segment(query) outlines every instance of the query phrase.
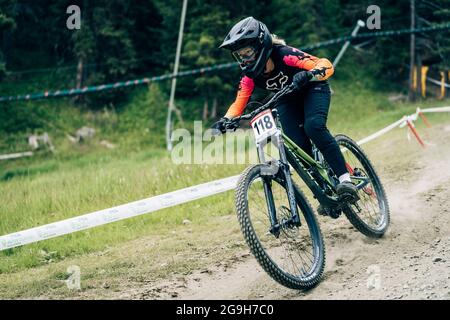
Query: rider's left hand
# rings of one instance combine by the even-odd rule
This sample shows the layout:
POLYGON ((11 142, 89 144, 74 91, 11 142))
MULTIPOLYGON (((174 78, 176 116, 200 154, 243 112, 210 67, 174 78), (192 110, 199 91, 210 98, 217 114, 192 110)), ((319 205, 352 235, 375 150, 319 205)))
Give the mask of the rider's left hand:
POLYGON ((313 74, 309 71, 301 71, 297 73, 296 73, 293 78, 293 83, 296 89, 298 90, 302 87, 309 82, 309 81, 313 76, 313 74))

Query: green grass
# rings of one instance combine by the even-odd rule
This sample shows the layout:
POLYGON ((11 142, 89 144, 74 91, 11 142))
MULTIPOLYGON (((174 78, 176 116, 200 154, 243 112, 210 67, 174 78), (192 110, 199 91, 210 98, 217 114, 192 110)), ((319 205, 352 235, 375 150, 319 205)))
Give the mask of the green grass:
MULTIPOLYGON (((174 166, 168 156, 154 158, 144 153, 137 153, 121 158, 105 158, 95 162, 81 162, 77 160, 58 162, 52 159, 47 167, 43 164, 34 166, 33 175, 18 175, 0 184, 0 191, 2 198, 0 205, 0 233, 5 234, 125 203, 238 173, 242 168, 236 167, 231 170, 223 170, 223 167, 190 165, 174 166), (48 169, 54 166, 58 168, 45 172, 42 168, 48 169)), ((0 253, 0 273, 14 271, 39 265, 46 262, 45 253, 54 252, 52 260, 56 261, 72 255, 83 254, 102 249, 107 245, 112 245, 148 234, 157 233, 169 229, 187 219, 200 223, 208 217, 231 212, 233 207, 231 201, 222 201, 221 197, 214 197, 146 216, 139 217, 90 230, 14 249, 4 251, 0 253)))

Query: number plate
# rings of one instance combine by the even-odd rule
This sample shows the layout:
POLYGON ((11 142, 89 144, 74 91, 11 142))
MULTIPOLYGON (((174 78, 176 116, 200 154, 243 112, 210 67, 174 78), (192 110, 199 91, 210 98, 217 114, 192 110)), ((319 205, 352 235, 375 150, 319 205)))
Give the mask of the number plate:
POLYGON ((250 122, 252 128, 254 133, 256 143, 260 143, 261 141, 265 140, 269 137, 277 134, 279 130, 276 126, 272 113, 273 112, 269 109, 255 116, 250 122))

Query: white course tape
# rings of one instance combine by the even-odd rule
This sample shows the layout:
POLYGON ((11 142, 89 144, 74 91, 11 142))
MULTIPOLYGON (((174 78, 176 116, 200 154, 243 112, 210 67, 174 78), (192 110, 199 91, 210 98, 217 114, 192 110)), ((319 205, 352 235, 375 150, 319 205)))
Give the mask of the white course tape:
POLYGON ((29 156, 33 156, 33 152, 29 151, 31 152, 24 152, 20 153, 8 154, 0 155, 0 160, 14 159, 17 158, 25 157, 29 156))
POLYGON ((357 142, 358 145, 361 145, 377 138, 383 135, 401 125, 406 121, 406 117, 404 117, 399 120, 386 127, 363 139, 357 142))
POLYGON ((234 176, 222 179, 179 190, 161 195, 98 211, 68 219, 45 225, 10 234, 0 237, 0 251, 64 235, 129 218, 145 214, 213 195, 227 191, 235 188, 238 180, 239 176, 234 176))
MULTIPOLYGON (((432 78, 427 77, 426 80, 430 82, 439 86, 442 86, 442 82, 432 78)), ((444 86, 448 88, 450 88, 450 85, 446 83, 444 83, 444 86)))
POLYGON ((444 112, 450 112, 450 106, 446 106, 446 107, 433 108, 421 109, 419 110, 423 113, 427 113, 444 112))

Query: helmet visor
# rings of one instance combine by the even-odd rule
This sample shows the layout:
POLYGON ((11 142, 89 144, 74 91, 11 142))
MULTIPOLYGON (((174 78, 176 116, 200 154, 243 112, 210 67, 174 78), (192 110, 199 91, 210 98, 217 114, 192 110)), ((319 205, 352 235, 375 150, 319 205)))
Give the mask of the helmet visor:
POLYGON ((256 51, 253 47, 249 46, 237 50, 232 52, 232 53, 234 57, 239 63, 244 65, 248 65, 252 63, 256 60, 256 56, 257 52, 256 51))

